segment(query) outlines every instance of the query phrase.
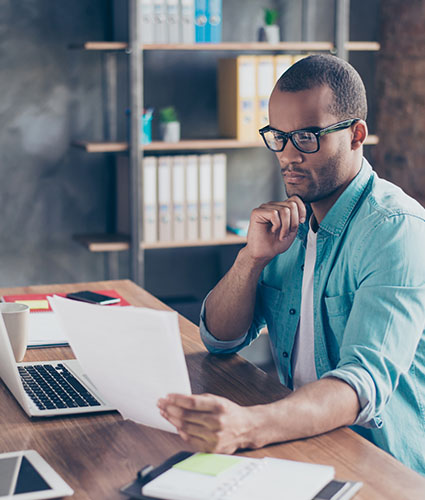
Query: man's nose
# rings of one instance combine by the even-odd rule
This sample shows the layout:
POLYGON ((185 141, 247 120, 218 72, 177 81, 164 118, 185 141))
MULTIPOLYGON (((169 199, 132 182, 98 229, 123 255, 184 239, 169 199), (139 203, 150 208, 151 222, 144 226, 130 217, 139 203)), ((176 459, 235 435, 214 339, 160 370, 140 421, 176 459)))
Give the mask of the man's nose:
POLYGON ((292 144, 291 140, 288 140, 283 151, 275 153, 279 162, 282 167, 286 166, 292 163, 301 163, 303 160, 303 154, 292 144))

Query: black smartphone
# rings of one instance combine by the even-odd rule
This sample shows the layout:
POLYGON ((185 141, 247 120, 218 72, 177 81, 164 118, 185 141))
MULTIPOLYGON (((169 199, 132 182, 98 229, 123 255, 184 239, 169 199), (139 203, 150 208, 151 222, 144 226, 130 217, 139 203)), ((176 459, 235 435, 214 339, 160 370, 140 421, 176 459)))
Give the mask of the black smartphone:
POLYGON ((115 304, 120 302, 120 298, 116 298, 101 294, 90 291, 81 291, 67 294, 66 297, 72 299, 90 303, 104 305, 115 304))

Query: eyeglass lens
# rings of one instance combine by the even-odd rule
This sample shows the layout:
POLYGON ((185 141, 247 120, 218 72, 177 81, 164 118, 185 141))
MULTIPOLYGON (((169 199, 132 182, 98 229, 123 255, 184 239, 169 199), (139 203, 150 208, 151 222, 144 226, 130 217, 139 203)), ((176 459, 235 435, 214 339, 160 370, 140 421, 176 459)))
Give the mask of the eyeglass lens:
MULTIPOLYGON (((317 137, 311 132, 305 131, 301 131, 291 135, 292 142, 302 151, 307 152, 313 152, 317 150, 318 146, 317 137)), ((264 134, 268 147, 272 150, 277 152, 282 151, 286 144, 287 138, 275 131, 271 130, 264 134)))

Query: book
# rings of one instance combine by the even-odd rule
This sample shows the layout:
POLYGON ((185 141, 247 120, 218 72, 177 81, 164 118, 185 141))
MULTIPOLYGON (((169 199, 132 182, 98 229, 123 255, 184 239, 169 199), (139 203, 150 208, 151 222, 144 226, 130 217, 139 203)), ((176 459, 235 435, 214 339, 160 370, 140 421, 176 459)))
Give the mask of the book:
POLYGON ((275 80, 277 81, 280 77, 293 63, 293 58, 291 55, 285 54, 281 54, 274 56, 275 66, 275 80))
POLYGON ((195 0, 195 39, 196 43, 206 43, 206 35, 207 13, 207 0, 195 0))
POLYGON ((207 0, 207 5, 206 16, 207 20, 205 30, 205 41, 212 43, 220 43, 222 38, 222 0, 207 0))
POLYGON ((156 242, 158 239, 158 227, 157 198, 157 158, 152 156, 143 158, 143 240, 145 242, 156 242))
POLYGON ((260 499, 277 500, 284 498, 292 500, 311 500, 326 485, 333 479, 335 471, 332 466, 313 464, 267 457, 263 458, 254 458, 232 455, 201 453, 196 453, 177 463, 142 486, 142 494, 151 497, 172 500, 208 500, 214 498, 225 498, 229 500, 256 500, 260 499))
MULTIPOLYGON (((256 111, 257 121, 257 130, 269 124, 268 110, 269 100, 272 91, 275 83, 275 60, 273 55, 262 55, 257 57, 256 73, 257 81, 257 86, 256 103, 257 107, 256 111)), ((261 136, 257 133, 258 141, 262 141, 261 136)))
POLYGON ((212 223, 213 229, 212 231, 214 239, 223 239, 226 235, 226 166, 227 158, 225 154, 214 154, 212 157, 212 190, 213 204, 212 211, 213 209, 212 223))
MULTIPOLYGON (((68 345, 68 340, 66 334, 56 316, 53 312, 47 298, 54 294, 19 294, 15 295, 5 295, 0 299, 4 302, 15 302, 28 305, 30 309, 29 328, 28 348, 44 347, 63 346, 68 345)), ((119 303, 102 307, 106 307, 125 306, 130 304, 114 290, 97 290, 94 292, 120 299, 119 303)), ((55 294, 64 297, 66 294, 55 294)))
POLYGON ((256 56, 250 55, 242 55, 232 58, 220 59, 218 67, 218 96, 219 128, 221 136, 225 137, 234 138, 240 141, 258 142, 258 133, 256 115, 256 56))
POLYGON ((159 241, 172 241, 172 210, 171 199, 172 195, 171 184, 171 172, 172 156, 163 156, 158 159, 158 213, 159 235, 159 241))
POLYGON ((188 240, 197 240, 199 236, 199 231, 198 227, 199 217, 198 205, 199 201, 199 180, 198 159, 198 155, 189 155, 185 157, 186 181, 186 229, 187 231, 186 236, 188 240))
POLYGON ((180 42, 180 15, 179 0, 166 0, 166 19, 167 39, 168 44, 176 44, 180 42))
POLYGON ((154 7, 153 0, 141 0, 140 2, 139 11, 141 43, 145 45, 154 43, 154 7))
POLYGON ((204 154, 199 156, 199 216, 200 222, 199 226, 200 230, 199 236, 201 240, 210 240, 212 237, 212 156, 209 154, 204 154))
POLYGON ((191 44, 195 43, 195 7, 194 0, 180 0, 180 33, 181 43, 186 44, 191 44))
POLYGON ((186 237, 186 210, 185 201, 186 197, 185 192, 185 173, 184 156, 173 156, 172 175, 172 233, 174 241, 183 241, 186 237))
POLYGON ((168 40, 167 28, 166 17, 166 0, 153 0, 154 4, 154 44, 166 44, 168 40))

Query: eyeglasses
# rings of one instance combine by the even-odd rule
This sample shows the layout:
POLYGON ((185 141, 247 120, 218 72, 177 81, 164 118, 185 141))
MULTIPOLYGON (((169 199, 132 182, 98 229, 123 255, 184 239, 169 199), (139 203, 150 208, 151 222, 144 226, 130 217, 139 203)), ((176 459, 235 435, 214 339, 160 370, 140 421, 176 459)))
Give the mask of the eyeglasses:
POLYGON ((360 120, 358 117, 353 119, 345 120, 321 129, 314 127, 297 130, 287 133, 273 128, 268 125, 259 130, 259 132, 263 139, 267 148, 274 152, 279 152, 283 151, 287 143, 288 139, 290 139, 295 148, 301 152, 310 154, 319 151, 320 147, 320 143, 319 138, 327 134, 341 130, 347 129, 360 120))

